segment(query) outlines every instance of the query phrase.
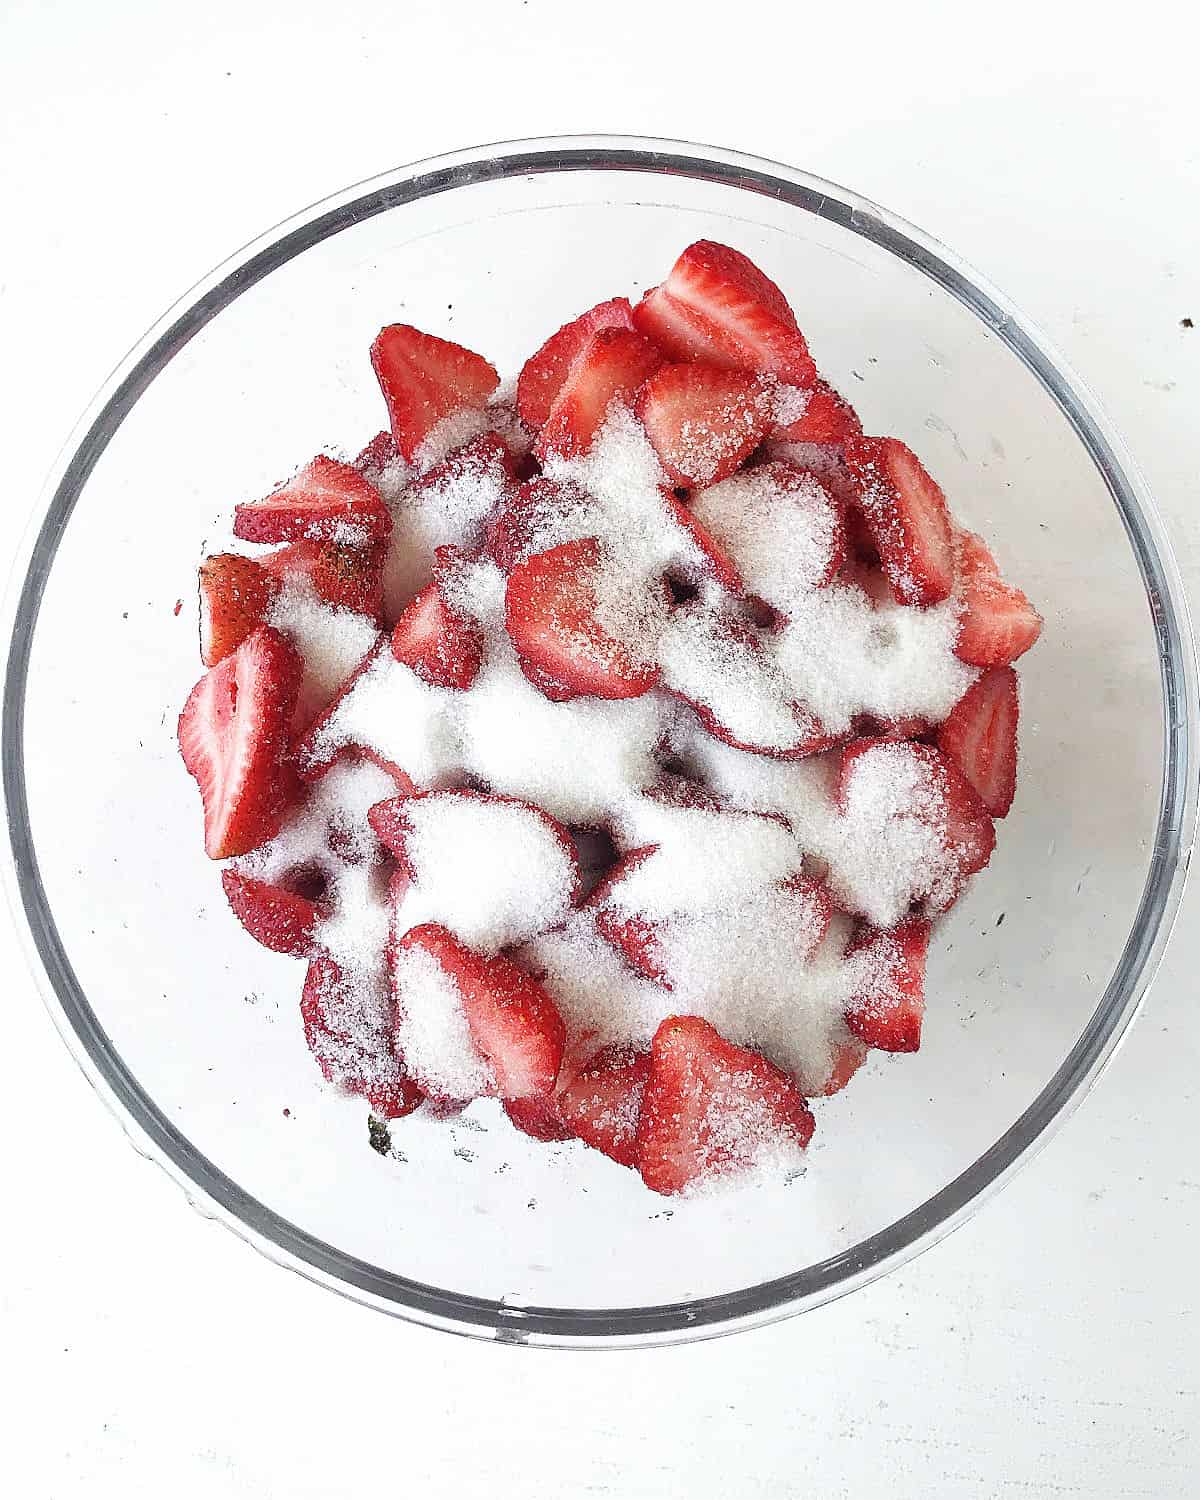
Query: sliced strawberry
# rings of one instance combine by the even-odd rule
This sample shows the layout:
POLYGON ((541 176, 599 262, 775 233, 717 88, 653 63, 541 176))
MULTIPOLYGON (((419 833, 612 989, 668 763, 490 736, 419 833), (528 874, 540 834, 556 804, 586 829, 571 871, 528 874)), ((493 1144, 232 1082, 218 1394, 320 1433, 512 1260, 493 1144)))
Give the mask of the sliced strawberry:
POLYGON ((896 438, 856 437, 846 445, 846 461, 858 488, 857 502, 878 551, 895 598, 903 604, 925 606, 948 599, 954 585, 955 563, 950 518, 942 491, 909 448, 896 438))
POLYGON ((226 897, 235 916, 251 936, 272 951, 293 956, 306 956, 311 952, 315 927, 322 913, 318 903, 283 886, 247 877, 228 869, 222 872, 222 884, 226 897))
POLYGON ((629 404, 638 389, 662 362, 662 356, 651 342, 631 330, 619 327, 606 327, 591 335, 579 352, 561 386, 535 444, 534 453, 541 462, 549 458, 572 459, 586 454, 614 403, 629 404))
POLYGON ((500 381, 495 368, 482 357, 454 343, 423 332, 408 325, 396 324, 383 328, 371 346, 371 362, 387 404, 393 437, 404 459, 413 462, 424 440, 441 421, 463 410, 482 409, 500 381))
POLYGON ((387 1119, 399 1118, 415 1110, 425 1097, 381 1036, 368 1039, 346 1018, 354 1012, 353 994, 348 995, 339 965, 324 953, 314 956, 308 966, 301 1003, 301 1012, 306 1040, 326 1080, 353 1093, 363 1095, 376 1113, 387 1119))
POLYGON ((477 624, 447 603, 441 586, 436 578, 411 601, 396 624, 392 637, 392 648, 394 656, 431 685, 460 690, 469 688, 477 676, 482 661, 483 637, 477 624))
POLYGON ((799 418, 773 431, 772 436, 776 440, 843 446, 852 438, 862 434, 862 424, 852 405, 823 379, 818 378, 809 395, 808 404, 799 418))
POLYGON ((265 543, 291 542, 303 540, 364 544, 386 537, 391 529, 391 515, 375 488, 355 467, 320 453, 291 478, 260 500, 239 504, 235 509, 234 534, 245 541, 265 543))
POLYGON ((575 1136, 623 1166, 637 1167, 636 1138, 643 1097, 650 1070, 649 1052, 612 1045, 599 1052, 558 1096, 558 1114, 575 1136))
POLYGON ((938 747, 960 769, 993 817, 1004 817, 1010 809, 1015 792, 1018 748, 1019 697, 1016 673, 1010 666, 988 668, 955 706, 939 730, 938 747))
POLYGON ((1023 592, 1002 580, 992 555, 981 538, 971 533, 960 532, 956 537, 958 573, 956 592, 961 602, 960 628, 954 651, 963 661, 983 667, 1006 665, 1019 657, 1038 640, 1043 620, 1023 592))
POLYGON ((354 464, 372 483, 376 483, 377 478, 384 470, 402 461, 394 439, 389 429, 376 434, 355 457, 354 464))
POLYGON ((565 702, 582 695, 578 690, 561 681, 534 664, 519 658, 519 665, 524 676, 544 696, 552 702, 565 702))
POLYGON ((696 1017, 673 1017, 662 1022, 652 1039, 650 1072, 643 1097, 636 1139, 636 1158, 647 1187, 664 1194, 677 1194, 699 1179, 752 1166, 762 1156, 784 1150, 802 1150, 810 1140, 816 1123, 793 1080, 761 1056, 727 1042, 710 1024, 696 1017))
POLYGON ((505 619, 508 632, 521 659, 575 692, 610 699, 634 697, 648 691, 658 679, 659 669, 653 658, 656 637, 666 616, 667 598, 616 574, 610 557, 595 537, 565 543, 527 559, 512 571, 506 586, 505 619))
POLYGON ((507 573, 531 556, 550 547, 586 534, 595 526, 588 519, 596 514, 595 502, 579 487, 567 481, 538 476, 508 494, 489 520, 485 538, 485 549, 497 566, 507 573))
POLYGON ((867 1057, 867 1047, 857 1036, 852 1036, 834 1046, 828 1074, 821 1086, 809 1092, 818 1097, 830 1097, 845 1088, 867 1057))
POLYGON ((730 592, 738 594, 742 593, 744 585, 738 570, 724 549, 692 510, 675 496, 671 491, 666 490, 664 497, 669 510, 690 541, 699 549, 703 556, 705 573, 730 592))
POLYGON ((559 329, 523 366, 517 381, 517 408, 524 423, 536 432, 547 420, 556 398, 575 360, 592 335, 604 328, 633 329, 632 310, 627 298, 619 297, 595 306, 559 329))
POLYGON ((671 482, 688 487, 713 484, 733 473, 759 443, 770 425, 772 404, 768 385, 756 374, 701 363, 667 365, 651 375, 637 395, 636 412, 671 482))
POLYGON ((287 759, 289 726, 299 691, 303 663, 288 642, 274 630, 260 626, 240 647, 202 678, 190 695, 178 721, 178 739, 186 768, 199 784, 204 810, 206 852, 215 860, 247 853, 277 833, 295 778, 287 759))
POLYGON ((505 1100, 502 1107, 515 1128, 534 1139, 548 1143, 565 1141, 574 1138, 574 1132, 561 1116, 557 1100, 550 1096, 542 1095, 523 1099, 505 1100))
POLYGON ((299 541, 262 558, 261 565, 275 581, 299 576, 308 579, 318 597, 333 606, 366 614, 378 619, 382 611, 382 580, 386 545, 379 543, 362 546, 339 544, 335 542, 299 541))
POLYGON ((784 294, 744 254, 711 241, 699 241, 683 251, 663 284, 647 293, 633 311, 634 325, 675 360, 700 360, 727 368, 770 374, 787 384, 807 388, 813 385, 817 372, 784 294))
POLYGON ((448 929, 433 922, 410 929, 398 942, 401 951, 418 946, 431 956, 457 986, 472 1039, 491 1069, 498 1096, 514 1100, 552 1093, 562 1056, 566 1030, 554 1002, 541 986, 505 957, 486 958, 460 942, 448 929))
POLYGON ((219 554, 205 559, 199 570, 200 627, 201 657, 206 666, 215 666, 238 647, 263 622, 280 586, 260 562, 234 554, 219 554))
POLYGON ((855 989, 844 1013, 849 1029, 870 1047, 891 1052, 914 1052, 919 1049, 924 1008, 924 976, 931 928, 928 921, 910 918, 883 932, 866 926, 857 934, 847 950, 847 959, 855 974, 855 989))

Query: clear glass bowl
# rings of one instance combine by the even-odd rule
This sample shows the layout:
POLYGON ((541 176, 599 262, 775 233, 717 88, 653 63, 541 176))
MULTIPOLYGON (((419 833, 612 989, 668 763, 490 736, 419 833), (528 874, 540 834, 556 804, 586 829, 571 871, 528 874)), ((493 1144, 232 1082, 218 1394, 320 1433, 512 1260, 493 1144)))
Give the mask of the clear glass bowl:
POLYGON ((1092 398, 1003 297, 928 237, 853 193, 791 168, 686 143, 567 137, 488 147, 406 167, 340 193, 277 228, 221 266, 151 331, 107 384, 64 454, 18 570, 2 737, 14 889, 53 1014, 75 1056, 140 1148, 174 1175, 195 1202, 282 1264, 375 1307, 447 1329, 510 1341, 595 1347, 687 1339, 765 1322, 839 1296, 908 1259, 962 1221, 1068 1113, 1111 1054, 1150 981, 1179 899, 1196 814, 1196 686, 1192 647, 1178 575, 1148 494, 1092 398), (175 715, 197 673, 194 568, 239 498, 256 495, 325 442, 357 450, 385 421, 366 349, 381 323, 402 319, 468 343, 511 372, 544 335, 581 307, 658 280, 683 245, 704 236, 736 244, 787 288, 820 366, 857 404, 868 430, 904 436, 1046 614, 1045 637, 1025 662, 1021 787, 990 868, 947 922, 931 960, 925 1047, 912 1059, 875 1058, 847 1092, 821 1104, 808 1173, 795 1183, 682 1203, 652 1197, 633 1176, 582 1147, 545 1148, 520 1137, 485 1103, 450 1128, 413 1118, 393 1130, 403 1162, 368 1149, 365 1105, 325 1091, 306 1051, 297 1012, 302 966, 259 949, 236 927, 201 849, 197 796, 176 755, 175 715))

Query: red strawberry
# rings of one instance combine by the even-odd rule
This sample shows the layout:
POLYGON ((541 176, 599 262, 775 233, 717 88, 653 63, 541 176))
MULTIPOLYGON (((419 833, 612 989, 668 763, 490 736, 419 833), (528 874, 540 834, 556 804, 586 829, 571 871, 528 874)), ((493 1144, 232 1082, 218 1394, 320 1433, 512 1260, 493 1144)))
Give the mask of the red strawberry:
POLYGON ((852 1032, 870 1047, 891 1052, 914 1052, 919 1049, 924 1005, 924 975, 931 928, 929 922, 911 917, 884 932, 866 926, 855 936, 846 953, 856 972, 855 990, 845 1012, 846 1024, 852 1032))
POLYGON ((378 618, 382 610, 382 578, 386 547, 383 543, 360 546, 307 540, 294 543, 262 558, 261 564, 276 581, 298 576, 307 578, 318 596, 330 605, 348 609, 378 618))
POLYGON ((414 1111, 425 1097, 392 1052, 388 1051, 382 1037, 375 1049, 367 1045, 352 1024, 339 1023, 339 1013, 344 1008, 353 1012, 352 998, 348 1006, 341 971, 334 959, 320 952, 309 963, 300 1004, 306 1040, 326 1080, 366 1098, 374 1111, 386 1119, 397 1119, 414 1111))
POLYGON ((786 384, 807 388, 816 381, 815 367, 788 303, 777 286, 741 253, 711 241, 700 241, 684 250, 663 284, 647 293, 633 311, 634 325, 676 361, 699 360, 726 368, 773 374, 786 384))
POLYGON ((733 473, 763 438, 771 422, 770 390, 760 377, 743 371, 724 369, 711 364, 669 364, 650 377, 638 394, 635 409, 671 482, 688 487, 713 484, 733 473))
POLYGON ((428 923, 409 930, 398 942, 399 951, 420 947, 434 959, 458 986, 471 1038, 491 1068, 498 1096, 512 1101, 552 1092, 563 1053, 565 1031, 562 1020, 550 996, 539 984, 505 957, 486 958, 461 943, 449 930, 439 924, 428 923))
POLYGON ((425 438, 444 419, 464 409, 482 409, 500 381, 495 368, 482 357, 458 345, 401 323, 384 327, 371 346, 371 362, 386 401, 394 440, 405 459, 412 462, 425 438))
POLYGON ((353 465, 374 484, 380 472, 397 462, 399 454, 390 430, 385 430, 378 433, 357 455, 353 465))
POLYGON ((842 1042, 835 1045, 827 1078, 820 1088, 814 1089, 810 1092, 819 1097, 829 1097, 844 1089, 867 1057, 867 1047, 854 1035, 842 1042))
POLYGON ((811 1139, 815 1121, 793 1080, 761 1056, 727 1042, 710 1024, 696 1017, 673 1017, 662 1022, 652 1040, 650 1073, 643 1098, 636 1138, 636 1156, 646 1186, 662 1194, 677 1194, 702 1177, 751 1166, 760 1153, 782 1146, 803 1149, 811 1139))
POLYGON ((942 491, 909 448, 896 438, 856 437, 846 445, 846 461, 858 488, 858 505, 877 548, 895 598, 903 604, 925 606, 949 598, 956 576, 950 518, 942 491))
POLYGON ((636 1138, 644 1091, 650 1071, 650 1053, 620 1046, 610 1046, 599 1052, 559 1095, 557 1112, 569 1129, 585 1143, 626 1167, 637 1167, 636 1138))
POLYGON ((519 665, 524 676, 544 697, 554 702, 565 702, 582 695, 576 690, 564 683, 531 662, 519 659, 519 665))
POLYGON ((618 580, 619 590, 607 575, 609 557, 595 537, 562 544, 521 562, 511 573, 506 586, 505 617, 508 632, 520 658, 574 692, 609 699, 633 697, 650 690, 660 673, 649 654, 654 642, 639 637, 653 634, 666 614, 666 598, 657 599, 647 591, 640 594, 636 582, 618 580), (600 619, 601 599, 613 599, 608 614, 620 611, 629 618, 629 639, 617 639, 600 619))
POLYGON ((1017 659, 1038 640, 1042 627, 1042 619, 1023 592, 1003 581, 989 550, 980 538, 972 533, 961 532, 956 536, 958 575, 956 591, 961 601, 960 629, 954 652, 964 661, 977 666, 1001 666, 1017 659))
POLYGON ((772 437, 778 440, 842 446, 852 438, 862 434, 862 424, 852 405, 823 379, 819 378, 809 394, 808 403, 801 417, 773 431, 772 437))
POLYGON ((483 640, 478 624, 446 603, 440 583, 436 580, 419 592, 403 612, 395 627, 392 638, 392 650, 397 660, 410 667, 419 677, 435 686, 463 690, 471 686, 482 664, 483 640))
POLYGON ((352 466, 322 454, 315 457, 294 476, 261 500, 239 504, 235 509, 234 534, 250 542, 272 543, 308 540, 363 544, 386 537, 391 529, 391 516, 374 486, 352 466))
POLYGON ((541 428, 548 418, 555 400, 575 360, 592 335, 605 327, 633 330, 632 311, 627 298, 619 297, 595 306, 559 329, 524 365, 518 378, 516 399, 519 413, 526 425, 535 431, 541 428))
POLYGON ((186 768, 199 784, 204 810, 206 852, 215 860, 247 853, 277 833, 295 776, 286 760, 289 727, 299 690, 303 664, 291 645, 275 631, 261 626, 239 648, 206 674, 193 690, 179 718, 178 739, 186 768))
POLYGON ((238 648, 247 637, 262 623, 278 591, 278 583, 258 561, 232 554, 219 554, 208 558, 200 566, 199 579, 201 657, 205 665, 213 667, 238 648))
POLYGON ((955 706, 939 730, 938 747, 960 769, 993 817, 1004 817, 1011 807, 1016 785, 1019 705, 1017 676, 1010 666, 988 668, 955 706))
POLYGON ((654 345, 630 329, 609 326, 593 334, 581 348, 561 386, 533 449, 539 461, 552 457, 567 459, 584 456, 615 402, 629 404, 637 390, 662 362, 662 356, 654 345))
POLYGON ((235 916, 252 937, 272 951, 293 956, 305 956, 311 951, 315 926, 321 915, 319 903, 282 886, 244 876, 228 869, 222 872, 222 883, 226 897, 235 916))
POLYGON ((692 511, 670 491, 666 490, 663 495, 669 509, 679 525, 703 554, 706 573, 722 586, 731 592, 738 594, 743 592, 743 581, 735 565, 711 533, 692 511))
POLYGON ((571 483, 540 476, 525 483, 505 497, 488 522, 484 548, 497 566, 507 573, 534 554, 580 534, 578 525, 596 511, 594 503, 584 491, 571 483))
POLYGON ((549 1143, 573 1139, 574 1133, 561 1117, 556 1099, 543 1095, 529 1098, 504 1101, 503 1107, 513 1125, 519 1130, 537 1140, 549 1143))

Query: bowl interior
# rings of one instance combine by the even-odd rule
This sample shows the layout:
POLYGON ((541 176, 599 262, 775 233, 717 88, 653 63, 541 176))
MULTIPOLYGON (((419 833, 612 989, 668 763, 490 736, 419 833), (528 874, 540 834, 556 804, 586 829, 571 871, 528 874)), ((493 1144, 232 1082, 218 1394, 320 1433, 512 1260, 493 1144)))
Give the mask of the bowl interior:
MULTIPOLYGON (((994 329, 918 267, 875 240, 835 196, 798 205, 721 181, 581 166, 571 171, 524 170, 421 197, 402 194, 287 258, 236 295, 165 362, 102 449, 54 550, 30 651, 24 744, 31 838, 57 936, 85 1002, 63 996, 74 1026, 89 1025, 178 1137, 169 1154, 208 1191, 221 1174, 245 1196, 225 1203, 262 1236, 350 1285, 369 1277, 374 1294, 412 1306, 428 1287, 441 1314, 485 1327, 498 1321, 495 1307, 573 1310, 571 1328, 630 1332, 619 1310, 692 1303, 637 1325, 675 1327, 732 1315, 740 1292, 800 1274, 789 1295, 818 1295, 861 1270, 870 1242, 972 1167, 1052 1080, 1094 1014, 1131 935, 1154 847, 1162 781, 1164 718, 1158 645, 1136 556, 1105 480, 1050 394, 994 329), (925 1045, 915 1058, 874 1057, 847 1092, 821 1104, 807 1175, 791 1184, 672 1204, 583 1146, 541 1147, 512 1132, 495 1104, 477 1104, 449 1128, 414 1118, 394 1126, 394 1158, 369 1149, 365 1105, 327 1092, 307 1054, 297 1014, 303 966, 257 948, 235 924, 199 843, 198 801, 175 751, 175 716, 198 671, 194 574, 200 557, 226 543, 233 503, 261 493, 322 445, 356 451, 385 421, 366 350, 381 323, 406 320, 485 352, 506 373, 576 309, 659 280, 682 245, 705 236, 744 250, 788 291, 822 371, 856 403, 868 430, 902 435, 941 481, 958 516, 983 534, 1047 617, 1044 639, 1023 665, 1022 761, 1018 796, 989 869, 942 927, 931 959, 925 1045)), ((937 1207, 909 1221, 893 1249, 937 1227, 937 1207)))

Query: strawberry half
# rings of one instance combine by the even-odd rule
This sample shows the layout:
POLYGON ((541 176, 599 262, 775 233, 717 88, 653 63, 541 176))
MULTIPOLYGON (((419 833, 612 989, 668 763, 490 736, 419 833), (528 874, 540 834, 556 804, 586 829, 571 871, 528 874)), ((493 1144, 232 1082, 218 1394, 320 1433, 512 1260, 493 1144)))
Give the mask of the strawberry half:
POLYGON ((432 685, 464 691, 474 682, 482 663, 483 637, 476 623, 446 602, 440 583, 436 578, 410 602, 397 622, 392 635, 392 650, 397 660, 410 667, 420 677, 432 685))
POLYGON ((647 293, 633 311, 634 325, 676 361, 702 360, 725 368, 772 374, 784 383, 804 388, 814 385, 816 369, 789 305, 779 288, 742 253, 712 241, 698 241, 683 251, 663 284, 647 293))
POLYGON ((298 577, 307 578, 318 597, 334 607, 349 609, 378 619, 382 611, 382 580, 386 546, 381 543, 360 546, 307 540, 294 543, 262 558, 261 566, 277 581, 298 577))
POLYGON ((232 911, 242 925, 255 940, 272 951, 292 956, 306 956, 312 951, 314 930, 323 912, 318 903, 285 887, 241 875, 229 869, 222 872, 222 885, 232 911))
POLYGON ((771 421, 770 388, 757 375, 701 363, 667 365, 649 378, 638 394, 635 410, 671 482, 688 487, 713 484, 733 473, 764 437, 771 421))
POLYGON ((373 1111, 387 1120, 407 1116, 421 1104, 425 1096, 381 1037, 374 1048, 366 1043, 353 1024, 338 1023, 343 1009, 353 1014, 353 1000, 348 1004, 341 967, 323 952, 313 957, 308 966, 301 1002, 301 1013, 307 1044, 327 1081, 366 1098, 373 1111))
POLYGON ((202 661, 208 666, 215 666, 234 651, 262 623, 279 590, 278 583, 260 562, 234 554, 219 554, 205 559, 199 570, 200 636, 202 661))
POLYGON ((611 1046, 599 1052, 560 1094, 558 1100, 558 1115, 574 1135, 621 1165, 632 1168, 637 1166, 637 1131, 645 1088, 650 1072, 650 1056, 648 1052, 621 1046, 611 1046))
POLYGON ((942 753, 959 768, 993 817, 1004 817, 1010 810, 1015 793, 1018 750, 1019 698, 1017 676, 1010 666, 988 668, 957 703, 939 730, 937 744, 942 753))
POLYGON ((527 559, 512 571, 506 585, 505 618, 508 633, 521 659, 575 693, 610 699, 632 698, 649 690, 658 679, 659 669, 653 657, 657 634, 666 618, 667 597, 614 574, 607 552, 595 537, 562 544, 527 559))
POLYGON ((696 1017, 674 1017, 663 1021, 653 1037, 649 1078, 646 1082, 636 1137, 636 1157, 645 1185, 662 1194, 675 1194, 707 1176, 750 1168, 762 1155, 784 1149, 799 1151, 808 1145, 816 1125, 794 1081, 759 1055, 729 1043, 709 1023, 696 1017))
POLYGON ((481 356, 454 343, 423 332, 409 325, 395 324, 383 328, 371 346, 371 361, 388 408, 393 437, 402 456, 412 462, 425 439, 440 422, 463 410, 482 409, 500 381, 495 368, 481 356))
POLYGON ((179 718, 178 737, 184 763, 199 785, 204 811, 206 852, 215 860, 249 852, 277 833, 295 778, 287 758, 289 726, 298 696, 303 667, 298 654, 279 633, 260 626, 238 649, 205 675, 192 691, 179 718))
POLYGON ((855 990, 844 1014, 849 1029, 870 1047, 891 1052, 914 1052, 919 1049, 924 1008, 924 978, 931 927, 928 921, 910 918, 883 932, 866 926, 855 936, 847 950, 847 961, 855 973, 855 990))
POLYGON ((410 929, 396 945, 401 952, 419 946, 438 963, 458 988, 471 1037, 492 1071, 497 1094, 503 1099, 520 1100, 552 1093, 562 1057, 566 1029, 553 1001, 541 985, 505 957, 486 958, 460 942, 447 928, 433 922, 410 929))
POLYGON ((305 540, 363 544, 386 537, 391 529, 391 516, 374 486, 351 465, 322 454, 315 457, 294 476, 260 500, 239 504, 235 509, 234 535, 249 542, 275 543, 305 540))
POLYGON ((606 327, 591 335, 578 353, 560 387, 535 444, 534 453, 539 460, 579 458, 587 453, 614 403, 630 404, 636 391, 662 362, 662 355, 651 342, 632 330, 620 327, 606 327))
POLYGON ((774 429, 771 435, 774 440, 809 443, 843 447, 848 441, 862 433, 862 424, 852 405, 825 380, 818 378, 809 395, 808 403, 802 415, 795 421, 774 429))
POLYGON ((575 360, 592 335, 604 328, 633 329, 632 310, 627 298, 618 297, 595 306, 562 327, 548 339, 523 367, 517 381, 516 399, 518 412, 527 426, 537 432, 547 421, 556 398, 575 360))
POLYGON ((948 598, 954 586, 955 562, 951 523, 943 492, 907 446, 895 438, 855 437, 847 444, 845 458, 858 490, 857 504, 877 549, 894 596, 902 604, 928 606, 948 598))
POLYGON ((954 648, 959 658, 971 664, 984 667, 1005 665, 1017 659, 1038 640, 1043 620, 1023 592, 1003 580, 991 554, 981 538, 970 532, 959 532, 956 539, 958 572, 956 591, 961 603, 959 635, 954 648))

